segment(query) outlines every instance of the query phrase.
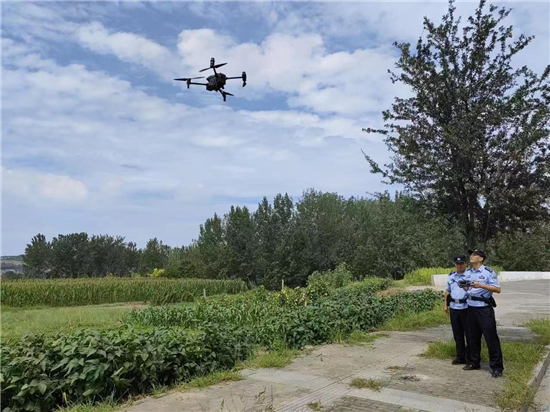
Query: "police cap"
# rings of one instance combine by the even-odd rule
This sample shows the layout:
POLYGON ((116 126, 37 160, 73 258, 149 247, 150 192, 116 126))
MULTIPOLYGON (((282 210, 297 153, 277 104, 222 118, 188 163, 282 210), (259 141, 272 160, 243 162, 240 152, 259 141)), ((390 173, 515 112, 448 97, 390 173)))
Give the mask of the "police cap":
POLYGON ((473 254, 477 255, 483 258, 484 259, 486 259, 486 255, 484 251, 479 250, 475 249, 477 250, 468 250, 468 252, 470 255, 473 254))
POLYGON ((454 263, 466 263, 466 257, 463 255, 458 255, 454 257, 454 263))

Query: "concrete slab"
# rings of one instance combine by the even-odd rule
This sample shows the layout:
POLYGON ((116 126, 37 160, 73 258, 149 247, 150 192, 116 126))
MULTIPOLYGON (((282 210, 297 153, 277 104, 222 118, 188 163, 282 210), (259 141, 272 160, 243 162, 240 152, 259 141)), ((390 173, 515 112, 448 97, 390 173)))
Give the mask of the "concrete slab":
POLYGON ((433 412, 462 412, 466 411, 475 412, 497 412, 499 409, 448 399, 405 391, 383 388, 379 391, 375 391, 366 389, 356 389, 349 392, 348 396, 370 399, 386 403, 397 405, 408 408, 418 409, 433 412))
POLYGON ((501 285, 502 293, 494 295, 497 303, 497 308, 494 308, 498 326, 520 326, 533 319, 550 317, 550 280, 535 280, 533 281, 514 282, 501 285))
POLYGON ((542 412, 550 412, 550 368, 547 370, 535 397, 534 401, 537 411, 542 412))
POLYGON ((404 407, 389 403, 376 401, 375 400, 356 397, 348 396, 344 396, 333 404, 327 412, 356 412, 365 411, 388 412, 427 412, 427 411, 404 407))

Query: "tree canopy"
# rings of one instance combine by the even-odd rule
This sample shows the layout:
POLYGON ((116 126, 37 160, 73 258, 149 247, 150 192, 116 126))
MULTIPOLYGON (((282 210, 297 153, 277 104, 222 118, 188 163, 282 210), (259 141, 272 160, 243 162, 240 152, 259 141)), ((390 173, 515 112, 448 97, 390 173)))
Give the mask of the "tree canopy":
POLYGON ((428 212, 445 218, 449 224, 460 228, 469 248, 486 247, 487 241, 500 234, 528 228, 534 222, 547 220, 549 216, 550 182, 550 81, 550 65, 539 76, 527 67, 514 68, 513 62, 519 53, 530 44, 534 37, 521 34, 514 40, 513 27, 503 25, 511 10, 490 5, 487 12, 485 1, 481 1, 475 12, 463 26, 455 14, 454 1, 450 1, 448 10, 440 25, 424 18, 425 36, 420 37, 415 48, 408 43, 394 43, 401 55, 396 65, 398 72, 390 72, 392 81, 410 86, 411 97, 396 97, 391 109, 383 112, 384 127, 380 129, 365 128, 366 132, 383 134, 387 145, 393 154, 392 162, 381 167, 369 156, 365 155, 373 173, 381 173, 388 183, 403 183, 407 193, 417 198, 428 212))

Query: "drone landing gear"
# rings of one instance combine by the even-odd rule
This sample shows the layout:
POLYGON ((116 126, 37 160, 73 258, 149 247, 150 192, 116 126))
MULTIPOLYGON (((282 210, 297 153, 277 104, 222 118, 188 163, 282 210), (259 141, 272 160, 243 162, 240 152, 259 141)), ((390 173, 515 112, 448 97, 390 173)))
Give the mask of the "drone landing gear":
POLYGON ((227 95, 231 96, 235 96, 234 95, 228 92, 226 92, 220 89, 221 90, 219 90, 222 95, 224 103, 226 101, 226 97, 227 95))

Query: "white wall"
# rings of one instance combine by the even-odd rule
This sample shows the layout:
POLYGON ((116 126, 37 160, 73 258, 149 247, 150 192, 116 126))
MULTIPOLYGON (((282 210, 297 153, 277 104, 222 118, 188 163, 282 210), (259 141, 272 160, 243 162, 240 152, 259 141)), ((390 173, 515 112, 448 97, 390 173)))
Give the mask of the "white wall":
MULTIPOLYGON (((500 283, 529 280, 550 280, 550 272, 523 272, 503 271, 498 275, 498 279, 500 283)), ((432 275, 432 285, 439 287, 445 287, 448 278, 448 274, 439 274, 437 275, 432 275)))

